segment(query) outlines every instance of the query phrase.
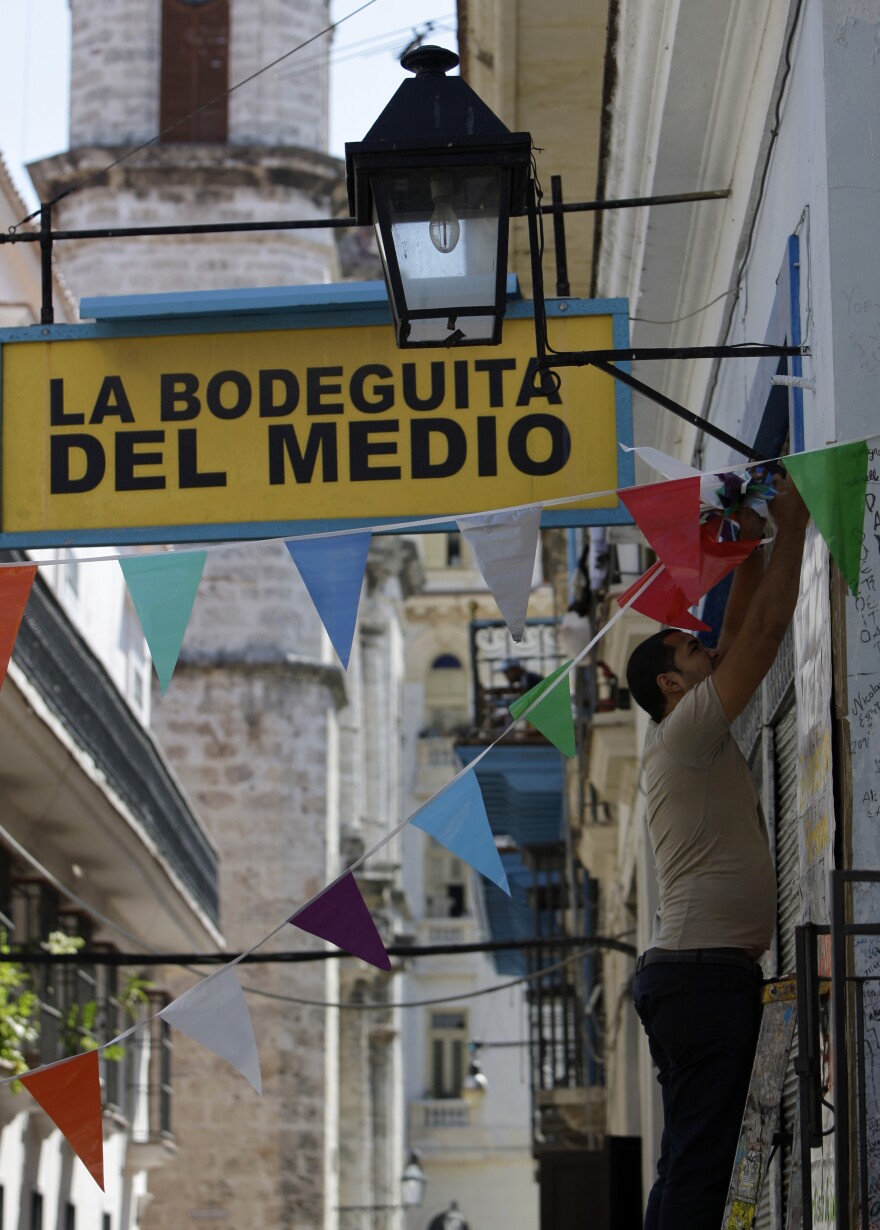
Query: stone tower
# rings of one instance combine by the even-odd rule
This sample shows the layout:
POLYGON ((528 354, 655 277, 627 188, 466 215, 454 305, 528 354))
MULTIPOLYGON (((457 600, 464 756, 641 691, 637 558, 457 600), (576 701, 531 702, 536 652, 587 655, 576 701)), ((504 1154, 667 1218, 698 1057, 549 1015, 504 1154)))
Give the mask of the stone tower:
MULTIPOLYGON (((281 543, 211 551, 174 679, 164 700, 154 696, 153 728, 217 843, 221 860, 221 926, 231 951, 249 946, 268 933, 401 819, 399 755, 403 672, 402 602, 413 575, 412 545, 381 539, 371 551, 351 665, 343 672, 281 543)), ((343 168, 326 153, 329 36, 215 103, 216 96, 329 25, 328 0, 72 0, 71 148, 30 168, 42 201, 89 180, 56 206, 53 223, 64 228, 326 217, 343 168), (164 138, 104 171, 127 151, 170 127, 164 138)), ((395 1204, 404 1156, 399 1024, 393 1002, 395 981, 352 959, 302 963, 240 966, 262 1061, 263 1099, 233 1070, 179 1033, 173 1036, 174 1145, 151 1176, 152 1203, 141 1221, 145 1230, 179 1230, 214 1218, 230 1228, 278 1230, 347 1227, 346 1208, 395 1204), (379 1010, 336 1011, 324 1004, 379 1002, 379 1010)), ((318 283, 336 275, 332 230, 59 243, 57 256, 76 297, 318 283)), ((360 877, 361 889, 388 942, 396 928, 398 851, 392 844, 360 877)), ((269 949, 322 948, 302 933, 286 927, 269 949)), ((193 982, 189 973, 163 969, 160 979, 177 993, 193 982)), ((388 1212, 380 1230, 397 1230, 400 1213, 388 1212)))
MULTIPOLYGON (((329 197, 340 176, 340 163, 327 155, 329 34, 211 105, 204 105, 329 26, 329 0, 72 0, 72 45, 70 150, 32 165, 30 173, 43 202, 95 175, 95 179, 56 206, 55 223, 66 228, 321 218, 329 214, 329 197), (166 135, 105 173, 105 167, 164 130, 166 135), (184 116, 201 107, 193 119, 180 123, 184 116)), ((293 236, 288 232, 198 237, 70 242, 59 245, 59 258, 78 296, 251 286, 321 283, 335 274, 333 232, 317 229, 293 236)))

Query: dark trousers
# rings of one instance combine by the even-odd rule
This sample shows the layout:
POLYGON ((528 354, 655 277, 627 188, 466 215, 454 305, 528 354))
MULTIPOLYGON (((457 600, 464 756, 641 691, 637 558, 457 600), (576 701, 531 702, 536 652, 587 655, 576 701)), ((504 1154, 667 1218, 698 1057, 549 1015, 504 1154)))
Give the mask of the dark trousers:
POLYGON ((758 973, 747 968, 700 962, 647 964, 635 975, 634 1004, 647 1034, 651 1055, 658 1069, 664 1113, 664 1128, 656 1180, 648 1200, 644 1230, 720 1230, 756 1048, 761 1013, 758 973))

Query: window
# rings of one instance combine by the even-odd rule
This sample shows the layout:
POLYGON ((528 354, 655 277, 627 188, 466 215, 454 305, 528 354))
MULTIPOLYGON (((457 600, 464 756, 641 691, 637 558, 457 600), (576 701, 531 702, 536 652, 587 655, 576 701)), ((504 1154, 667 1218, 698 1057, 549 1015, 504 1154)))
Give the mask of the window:
POLYGON ((160 130, 177 125, 162 137, 163 142, 226 142, 228 135, 228 105, 225 93, 228 88, 229 20, 229 0, 163 0, 160 94, 160 130), (213 98, 218 100, 205 107, 213 98))
POLYGON ((427 917, 432 918, 459 918, 466 914, 466 895, 465 891, 466 875, 462 862, 453 856, 436 842, 426 846, 425 883, 427 917))
POLYGON ((43 1224, 43 1198, 40 1192, 33 1190, 31 1194, 30 1223, 30 1230, 42 1230, 43 1224))
POLYGON ((467 1013, 462 1011, 441 1011, 431 1012, 429 1039, 430 1069, 431 1079, 430 1096, 434 1098, 460 1098, 466 1071, 467 1031, 467 1013))
POLYGON ((448 731, 467 721, 468 710, 467 679, 463 665, 459 658, 450 653, 442 653, 433 660, 427 676, 425 691, 425 704, 427 724, 431 731, 448 731))
POLYGON ((64 1230, 76 1230, 76 1209, 73 1203, 68 1201, 65 1206, 64 1230))

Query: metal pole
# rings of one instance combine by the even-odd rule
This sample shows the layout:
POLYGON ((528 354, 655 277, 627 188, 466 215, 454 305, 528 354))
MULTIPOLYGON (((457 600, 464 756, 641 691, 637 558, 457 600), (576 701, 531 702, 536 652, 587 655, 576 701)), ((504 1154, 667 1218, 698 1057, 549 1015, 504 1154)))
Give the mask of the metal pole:
POLYGON ((599 360, 591 360, 591 365, 631 387, 709 435, 739 452, 751 460, 758 461, 765 459, 750 446, 735 438, 713 424, 625 372, 621 368, 599 360))
MULTIPOLYGON (((818 1041, 818 1016, 814 999, 818 991, 816 981, 811 978, 811 966, 815 965, 815 939, 813 928, 809 925, 795 926, 797 1016, 798 1050, 795 1065, 798 1081, 799 1133, 800 1172, 802 1189, 802 1230, 812 1230, 813 1224, 812 1211, 811 1148, 813 1144, 814 1108, 817 1080, 816 1063, 819 1055, 813 1045, 814 1025, 818 1041)), ((818 1142, 821 1147, 821 1133, 818 1142)))
POLYGON ((39 239, 41 259, 41 324, 54 324, 53 286, 52 271, 52 258, 53 238, 51 226, 51 204, 41 204, 40 211, 40 222, 39 239))
POLYGON ((565 226, 561 176, 555 174, 551 179, 551 186, 554 238, 556 261, 556 295, 561 298, 570 296, 570 285, 568 277, 565 226))
MULTIPOLYGON (((688 203, 725 199, 730 196, 730 189, 688 193, 659 195, 654 196, 572 203, 562 206, 562 213, 580 212, 595 212, 615 209, 649 207, 660 205, 688 203)), ((555 212, 553 205, 540 207, 541 214, 555 212)))
POLYGON ((832 999, 835 1101, 834 1128, 835 1154, 834 1160, 836 1217, 838 1230, 850 1230, 850 1166, 849 1090, 846 1017, 847 1007, 846 965, 847 961, 845 925, 845 906, 846 884, 838 872, 832 871, 830 875, 831 917, 832 999))

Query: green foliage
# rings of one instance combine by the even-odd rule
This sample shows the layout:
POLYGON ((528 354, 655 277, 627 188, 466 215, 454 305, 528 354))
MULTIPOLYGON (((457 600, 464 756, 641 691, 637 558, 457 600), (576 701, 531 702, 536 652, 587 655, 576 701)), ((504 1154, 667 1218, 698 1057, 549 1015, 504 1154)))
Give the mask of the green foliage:
MULTIPOLYGON (((29 988, 28 976, 23 967, 13 962, 1 961, 0 966, 0 1059, 10 1066, 13 1073, 17 1075, 27 1070, 26 1052, 32 1048, 38 1036, 38 1024, 35 1018, 39 1008, 38 996, 29 988)), ((5 932, 0 932, 0 954, 10 954, 5 932)))
MULTIPOLYGON (((16 1075, 29 1070, 28 1053, 33 1051, 39 1040, 40 1024, 40 998, 32 989, 29 975, 24 967, 12 961, 0 961, 0 1060, 5 1061, 16 1075)), ((65 1058, 101 1047, 103 1059, 117 1063, 125 1056, 125 1048, 118 1044, 102 1047, 100 1026, 101 1006, 95 999, 73 1004, 64 1009, 59 1022, 61 1049, 65 1058)), ((128 1020, 136 1021, 142 1008, 148 1004, 148 992, 154 984, 132 973, 125 978, 117 1000, 128 1020)), ((77 954, 85 945, 84 938, 53 930, 42 946, 51 954, 60 956, 77 954)), ((12 955, 5 933, 0 932, 0 955, 12 955)), ((22 1086, 15 1085, 16 1092, 22 1086)))

